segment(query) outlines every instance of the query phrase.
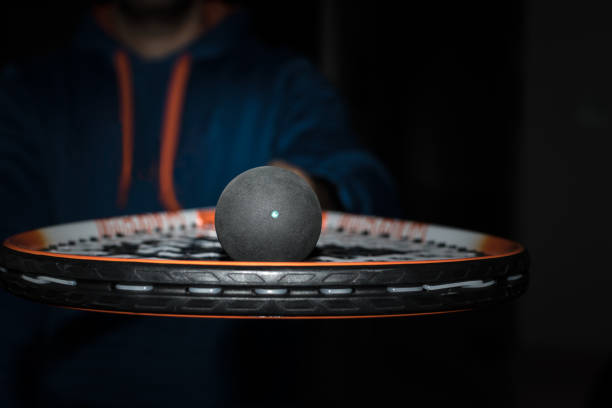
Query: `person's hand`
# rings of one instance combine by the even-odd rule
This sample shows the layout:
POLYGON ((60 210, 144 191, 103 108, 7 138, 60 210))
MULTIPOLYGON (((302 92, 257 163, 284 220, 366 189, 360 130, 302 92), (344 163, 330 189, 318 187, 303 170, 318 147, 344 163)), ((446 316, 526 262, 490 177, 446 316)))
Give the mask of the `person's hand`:
POLYGON ((287 162, 286 161, 277 159, 270 162, 269 165, 286 169, 293 172, 304 179, 310 186, 317 195, 322 208, 325 210, 340 210, 341 206, 336 191, 335 186, 326 180, 311 177, 309 174, 302 169, 287 162))

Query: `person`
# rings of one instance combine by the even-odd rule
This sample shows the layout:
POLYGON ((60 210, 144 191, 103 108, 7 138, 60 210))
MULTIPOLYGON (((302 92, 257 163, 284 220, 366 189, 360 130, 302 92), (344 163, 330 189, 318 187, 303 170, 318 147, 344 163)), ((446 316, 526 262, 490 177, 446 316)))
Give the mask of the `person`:
MULTIPOLYGON (((59 51, 6 67, 0 80, 0 153, 1 237, 50 224, 135 213, 214 206, 225 185, 240 172, 268 163, 291 169, 306 179, 317 192, 323 207, 358 213, 396 216, 401 213, 392 179, 381 163, 359 145, 348 124, 347 114, 335 91, 305 58, 261 44, 251 32, 248 12, 232 4, 191 0, 123 0, 100 6, 85 16, 70 45, 59 51)), ((58 309, 32 303, 0 292, 0 313, 3 323, 0 364, 0 406, 168 406, 177 402, 211 406, 229 405, 238 398, 231 366, 237 323, 220 320, 149 318, 130 318, 58 309)), ((299 342, 294 333, 285 340, 299 342)))

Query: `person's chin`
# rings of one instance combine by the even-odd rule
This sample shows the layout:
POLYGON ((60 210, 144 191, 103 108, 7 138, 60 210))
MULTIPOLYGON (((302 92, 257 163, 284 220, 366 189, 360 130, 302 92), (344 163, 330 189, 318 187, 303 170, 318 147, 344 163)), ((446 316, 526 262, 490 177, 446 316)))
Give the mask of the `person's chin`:
POLYGON ((136 20, 142 20, 179 17, 189 11, 198 0, 116 0, 119 10, 126 16, 136 20))

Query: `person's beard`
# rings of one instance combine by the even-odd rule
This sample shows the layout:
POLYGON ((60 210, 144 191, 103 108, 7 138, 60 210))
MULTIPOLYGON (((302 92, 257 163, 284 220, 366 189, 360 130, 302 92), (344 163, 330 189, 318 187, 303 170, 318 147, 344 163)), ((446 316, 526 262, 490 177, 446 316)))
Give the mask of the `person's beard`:
POLYGON ((118 10, 124 17, 134 23, 141 24, 153 23, 172 24, 183 19, 192 9, 194 5, 198 0, 117 0, 118 10))

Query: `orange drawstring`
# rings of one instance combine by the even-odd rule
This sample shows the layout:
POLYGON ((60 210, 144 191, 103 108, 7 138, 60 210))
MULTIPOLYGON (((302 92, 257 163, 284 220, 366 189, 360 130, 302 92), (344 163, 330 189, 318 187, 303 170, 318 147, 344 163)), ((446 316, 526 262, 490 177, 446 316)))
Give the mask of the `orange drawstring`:
MULTIPOLYGON (((161 133, 159 177, 160 200, 167 211, 176 211, 182 208, 176 196, 173 177, 174 163, 178 144, 183 105, 192 57, 183 54, 177 61, 173 69, 169 83, 161 133)), ((122 132, 122 162, 117 203, 120 208, 124 208, 127 204, 132 174, 134 148, 133 107, 134 101, 132 80, 129 59, 126 53, 122 51, 117 51, 114 61, 118 76, 120 117, 122 132)))
POLYGON ((133 91, 130 64, 127 54, 122 51, 118 51, 115 55, 114 61, 117 72, 118 78, 120 119, 122 132, 122 166, 120 176, 117 203, 120 208, 124 208, 127 204, 129 191, 131 182, 133 159, 134 139, 133 119, 134 115, 133 110, 133 91))
POLYGON ((177 211, 182 208, 176 196, 173 177, 174 163, 177 150, 183 106, 187 82, 189 77, 191 62, 191 57, 188 55, 183 55, 177 61, 174 66, 169 83, 167 94, 166 103, 161 135, 160 165, 159 169, 160 199, 166 210, 171 211, 177 211))

